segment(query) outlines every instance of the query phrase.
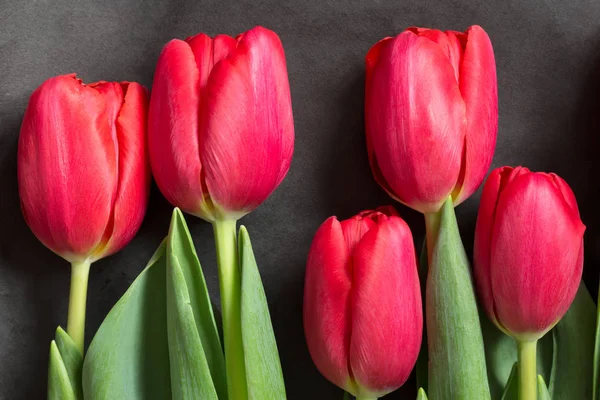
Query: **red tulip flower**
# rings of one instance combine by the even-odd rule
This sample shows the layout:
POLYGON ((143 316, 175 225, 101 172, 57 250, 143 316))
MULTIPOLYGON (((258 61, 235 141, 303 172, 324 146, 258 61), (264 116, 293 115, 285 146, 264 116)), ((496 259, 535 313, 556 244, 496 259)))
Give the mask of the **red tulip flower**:
POLYGON ((160 190, 171 203, 187 212, 212 222, 218 219, 238 219, 261 204, 281 182, 289 169, 293 151, 294 133, 290 94, 284 52, 278 35, 260 26, 234 38, 222 34, 212 38, 202 33, 185 40, 173 40, 164 47, 156 68, 150 105, 149 124, 149 145, 152 170, 160 190))
POLYGON ((483 180, 491 163, 497 135, 497 90, 496 71, 493 50, 489 38, 480 26, 472 26, 465 33, 412 27, 394 38, 385 38, 372 47, 366 57, 366 128, 368 152, 372 170, 376 180, 392 197, 414 209, 424 213, 437 212, 448 197, 452 196, 455 205, 460 204, 476 190, 483 180))
POLYGON ((566 313, 574 299, 581 280, 583 265, 583 235, 586 228, 581 221, 575 196, 565 181, 555 174, 533 173, 525 168, 502 167, 493 171, 484 186, 476 228, 474 254, 474 273, 481 302, 490 319, 504 332, 516 339, 518 352, 518 386, 519 398, 528 399, 537 397, 537 379, 536 354, 537 340, 552 328, 566 313))
POLYGON ((413 240, 409 227, 389 206, 373 212, 363 212, 353 218, 339 222, 334 216, 325 221, 317 231, 311 247, 307 265, 304 298, 304 325, 307 344, 313 360, 320 372, 330 381, 361 399, 382 396, 398 388, 405 382, 414 366, 418 355, 422 337, 422 306, 413 240))
POLYGON ((525 168, 502 167, 493 171, 484 186, 476 228, 474 256, 474 273, 481 300, 490 319, 504 331, 518 339, 537 339, 553 327, 564 315, 573 301, 581 280, 583 264, 583 236, 585 227, 581 221, 576 200, 573 193, 565 181, 554 174, 534 173, 525 168))
POLYGON ((83 352, 85 301, 90 263, 114 253, 121 249, 133 238, 140 226, 147 208, 150 183, 150 170, 146 150, 147 95, 144 87, 132 82, 99 82, 85 85, 72 74, 52 78, 43 83, 32 95, 25 113, 19 138, 18 157, 18 180, 23 214, 28 225, 41 242, 73 265, 68 332, 83 352))
POLYGON ((118 251, 132 239, 140 226, 147 208, 150 182, 150 170, 146 154, 146 132, 147 98, 145 89, 137 83, 99 82, 85 85, 72 74, 52 78, 43 83, 31 96, 22 124, 18 152, 18 180, 23 214, 28 224, 38 239, 54 252, 70 262, 94 261, 118 251))
POLYGON ((221 35, 212 38, 202 33, 184 40, 172 40, 163 49, 156 68, 149 112, 149 148, 151 167, 158 186, 165 197, 174 205, 213 224, 216 239, 220 281, 225 353, 229 396, 233 398, 247 398, 246 379, 240 321, 240 271, 237 264, 236 221, 256 208, 274 191, 284 178, 290 166, 294 143, 294 132, 290 93, 283 47, 278 36, 273 32, 261 27, 256 27, 236 37, 221 35))

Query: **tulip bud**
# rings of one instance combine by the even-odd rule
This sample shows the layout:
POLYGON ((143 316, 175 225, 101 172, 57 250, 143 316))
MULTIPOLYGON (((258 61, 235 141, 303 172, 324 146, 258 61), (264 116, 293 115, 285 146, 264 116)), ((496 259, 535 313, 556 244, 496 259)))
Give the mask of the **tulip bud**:
POLYGON ((164 47, 156 68, 149 112, 149 150, 153 173, 160 190, 171 203, 187 212, 212 222, 219 219, 237 219, 251 211, 264 201, 283 179, 288 171, 293 153, 294 133, 290 94, 284 52, 278 35, 260 26, 233 38, 222 34, 213 38, 201 33, 184 41, 175 39, 164 47))
POLYGON ((493 171, 484 186, 476 228, 474 256, 474 273, 481 301, 490 319, 503 331, 521 341, 529 341, 538 339, 554 326, 566 312, 573 301, 581 280, 583 264, 583 236, 585 228, 580 218, 575 196, 565 181, 554 174, 534 173, 525 168, 502 167, 493 171))
POLYGON ((319 370, 327 379, 355 396, 368 398, 382 396, 398 388, 405 382, 416 362, 421 342, 423 321, 420 290, 412 235, 406 223, 390 207, 373 211, 367 211, 340 223, 334 216, 323 223, 317 232, 311 247, 307 264, 304 299, 304 325, 307 344, 313 360, 319 370))
POLYGON ((69 262, 91 262, 116 252, 131 240, 140 226, 146 211, 150 184, 150 170, 147 158, 145 141, 147 106, 146 90, 135 82, 99 82, 85 85, 72 74, 52 78, 44 82, 32 95, 25 113, 20 133, 18 153, 18 179, 22 210, 28 225, 43 244, 69 262))
POLYGON ((376 180, 392 197, 418 211, 425 213, 436 212, 448 197, 452 196, 455 205, 460 204, 476 190, 483 180, 492 160, 497 131, 497 92, 496 71, 493 50, 488 36, 480 26, 472 26, 465 33, 417 28, 411 28, 394 38, 385 38, 372 47, 366 57, 366 98, 365 102, 367 145, 371 167, 376 180))

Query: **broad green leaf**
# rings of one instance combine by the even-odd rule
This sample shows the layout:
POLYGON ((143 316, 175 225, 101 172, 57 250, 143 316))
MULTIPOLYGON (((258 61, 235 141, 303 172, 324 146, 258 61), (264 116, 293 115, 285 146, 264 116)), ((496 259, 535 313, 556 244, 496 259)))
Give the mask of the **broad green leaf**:
POLYGON ((210 398, 215 395, 223 399, 227 399, 227 387, 224 358, 220 338, 212 308, 212 304, 198 257, 181 210, 174 208, 167 244, 167 286, 169 347, 171 358, 171 380, 179 383, 173 387, 174 398, 210 398))
POLYGON ((551 332, 554 343, 554 359, 549 387, 552 400, 591 399, 593 390, 594 345, 596 326, 596 305, 582 280, 574 301, 568 311, 551 332))
MULTIPOLYGON (((480 318, 485 346, 488 375, 492 399, 501 399, 505 390, 506 384, 514 364, 517 362, 517 352, 515 340, 498 329, 489 319, 481 307, 480 310, 480 318)), ((538 341, 536 356, 537 356, 537 372, 548 379, 550 378, 552 366, 553 344, 552 335, 548 333, 538 341)))
POLYGON ((473 399, 484 400, 491 399, 487 376, 484 346, 477 305, 469 263, 460 236, 451 199, 447 199, 439 213, 439 227, 432 251, 427 280, 426 305, 426 313, 429 354, 428 395, 437 400, 452 399, 473 399))
POLYGON ((284 382, 275 337, 272 326, 266 297, 251 245, 250 239, 246 228, 241 226, 238 241, 240 262, 242 278, 241 287, 241 305, 242 335, 249 400, 282 400, 286 398, 284 382))
POLYGON ((171 400, 171 391, 167 331, 166 300, 166 273, 165 242, 163 242, 153 256, 145 270, 140 274, 106 317, 95 336, 84 359, 83 370, 83 385, 85 400, 114 400, 118 399, 137 400, 171 400))
POLYGON ((537 379, 538 385, 538 399, 536 400, 551 400, 551 398, 548 389, 544 380, 542 376, 538 375, 537 379))
POLYGON ((501 400, 518 400, 518 364, 519 363, 515 362, 512 367, 502 395, 501 400))
MULTIPOLYGON (((599 307, 597 309, 596 327, 595 340, 595 346, 593 360, 594 365, 593 366, 593 400, 600 400, 600 300, 598 303, 599 307)), ((599 291, 599 297, 600 295, 600 289, 599 291)))
POLYGON ((421 290, 423 314, 423 326, 421 346, 415 369, 416 373, 417 387, 421 388, 426 392, 428 389, 428 363, 429 361, 427 343, 426 316, 426 301, 425 297, 426 289, 426 284, 428 265, 427 245, 426 240, 424 240, 419 260, 419 265, 418 267, 421 290))
POLYGON ((50 354, 48 388, 48 400, 76 400, 77 398, 64 362, 62 358, 56 342, 53 340, 50 346, 50 354))
POLYGON ((425 390, 422 388, 418 389, 417 400, 428 400, 425 390))

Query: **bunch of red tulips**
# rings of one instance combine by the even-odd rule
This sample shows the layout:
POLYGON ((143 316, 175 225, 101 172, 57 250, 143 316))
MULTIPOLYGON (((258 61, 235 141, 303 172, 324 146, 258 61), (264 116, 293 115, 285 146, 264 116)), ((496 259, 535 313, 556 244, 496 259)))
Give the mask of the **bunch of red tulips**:
MULTIPOLYGON (((100 82, 85 84, 73 74, 49 78, 32 95, 24 117, 19 141, 18 180, 24 218, 41 243, 73 265, 67 330, 58 329, 50 350, 48 399, 285 399, 285 387, 266 299, 247 230, 236 222, 261 204, 282 182, 290 166, 294 145, 294 128, 285 56, 278 35, 259 26, 236 37, 199 35, 167 43, 159 57, 151 92, 135 82, 100 82), (120 250, 134 237, 145 217, 152 175, 162 194, 176 207, 168 234, 146 267, 108 315, 85 352, 84 343, 87 281, 91 264, 120 250), (221 332, 193 242, 180 210, 213 224, 218 258, 222 325, 221 332)), ((403 385, 417 364, 418 398, 435 400, 536 399, 597 398, 593 351, 583 345, 561 353, 565 336, 579 329, 577 317, 559 322, 567 312, 585 315, 593 304, 582 281, 584 230, 575 197, 567 183, 553 173, 534 173, 523 167, 494 169, 484 185, 476 229, 472 268, 461 241, 454 210, 480 187, 491 165, 497 136, 498 114, 496 69, 491 41, 480 26, 461 32, 414 28, 376 43, 366 55, 365 101, 366 147, 375 180, 396 200, 425 215, 426 243, 419 263, 411 230, 392 205, 361 212, 347 220, 327 219, 317 231, 308 256, 304 296, 304 326, 307 345, 315 365, 328 380, 360 400, 380 398, 403 385), (537 363, 536 348, 543 336, 557 335, 550 344, 554 359, 549 376, 537 363), (497 343, 508 338, 517 343, 499 355, 497 343), (587 375, 582 384, 568 386, 573 374, 587 375), (496 366, 497 358, 507 360, 508 369, 496 366)))

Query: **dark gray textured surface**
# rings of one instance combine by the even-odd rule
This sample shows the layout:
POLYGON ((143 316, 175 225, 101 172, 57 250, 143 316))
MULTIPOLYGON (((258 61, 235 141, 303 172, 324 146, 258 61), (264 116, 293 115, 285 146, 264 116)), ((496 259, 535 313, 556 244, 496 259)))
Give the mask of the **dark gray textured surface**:
MULTIPOLYGON (((392 202, 371 178, 364 146, 363 111, 364 56, 372 43, 412 25, 462 30, 475 23, 484 26, 493 41, 497 59, 499 87, 499 137, 493 166, 523 164, 534 170, 556 171, 570 183, 578 199, 587 230, 585 280, 595 294, 600 257, 598 200, 600 163, 597 156, 600 148, 600 2, 592 0, 498 1, 302 1, 256 0, 244 3, 234 1, 48 0, 1 0, 0 5, 0 400, 41 399, 45 397, 48 345, 58 324, 65 324, 69 279, 69 265, 43 247, 29 231, 20 213, 16 177, 16 151, 19 126, 29 94, 47 77, 75 71, 85 80, 133 80, 151 86, 154 66, 162 46, 173 37, 185 38, 198 32, 236 34, 259 24, 279 32, 286 51, 296 126, 296 149, 292 166, 286 180, 268 201, 241 222, 249 228, 270 303, 290 399, 339 399, 342 393, 320 376, 311 361, 303 339, 301 312, 305 258, 314 232, 325 218, 334 214, 344 218, 364 209, 392 202)), ((94 265, 90 278, 88 309, 88 342, 109 310, 145 264, 167 231, 171 208, 155 188, 147 216, 137 237, 123 251, 94 265)), ((214 297, 218 288, 211 226, 190 217, 189 224, 214 297)), ((471 251, 479 193, 457 209, 467 251, 471 251)), ((399 205, 400 212, 408 221, 419 244, 424 231, 422 216, 399 205)), ((385 398, 414 398, 414 381, 409 381, 404 389, 385 398)))

